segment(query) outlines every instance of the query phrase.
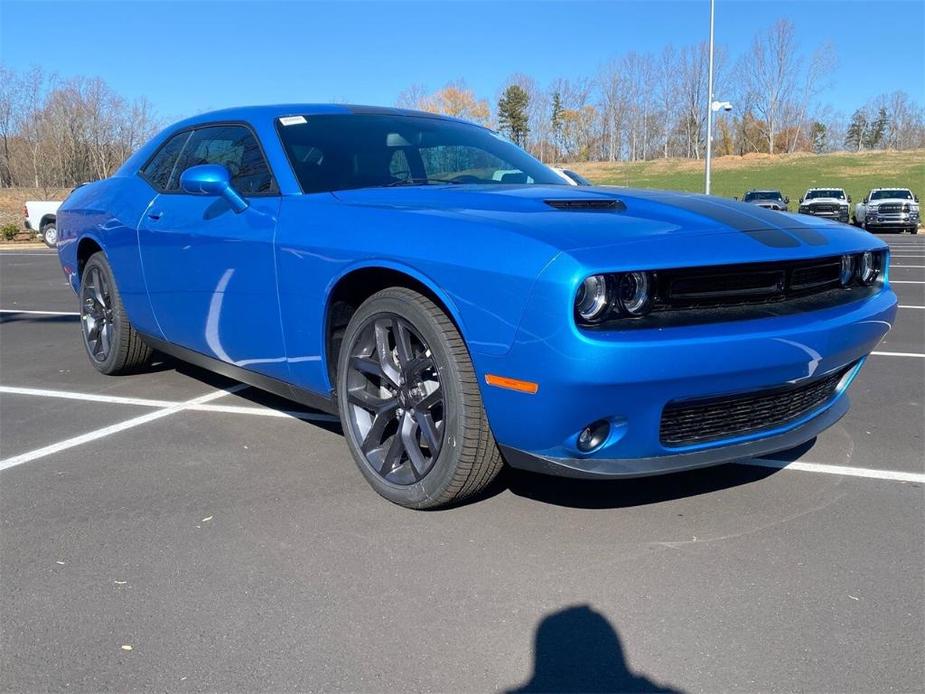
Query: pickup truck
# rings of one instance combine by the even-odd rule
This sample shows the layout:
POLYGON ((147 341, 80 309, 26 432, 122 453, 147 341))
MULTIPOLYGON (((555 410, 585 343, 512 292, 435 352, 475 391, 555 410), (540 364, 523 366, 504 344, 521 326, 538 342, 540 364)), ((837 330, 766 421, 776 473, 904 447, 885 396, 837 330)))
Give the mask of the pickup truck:
POLYGON ((811 188, 800 198, 798 211, 802 214, 808 214, 822 217, 845 223, 849 223, 849 210, 851 199, 842 188, 811 188))
POLYGON ((757 190, 753 189, 746 192, 742 197, 742 201, 768 209, 780 211, 788 211, 789 197, 785 197, 779 190, 765 189, 767 190, 757 190))
POLYGON ((25 228, 36 232, 47 246, 56 248, 57 238, 56 215, 62 201, 27 201, 23 209, 25 218, 24 223, 25 228))
POLYGON ((856 205, 854 215, 856 224, 869 231, 880 230, 908 231, 913 234, 917 233, 920 220, 919 198, 908 189, 902 188, 877 188, 870 191, 863 201, 856 205))

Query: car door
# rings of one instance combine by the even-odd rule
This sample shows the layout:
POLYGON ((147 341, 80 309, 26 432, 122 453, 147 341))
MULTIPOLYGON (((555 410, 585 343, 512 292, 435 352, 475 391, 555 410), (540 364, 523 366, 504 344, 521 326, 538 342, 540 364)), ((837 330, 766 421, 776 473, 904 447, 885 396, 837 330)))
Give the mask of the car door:
POLYGON ((274 255, 274 242, 280 198, 275 181, 255 133, 245 124, 206 125, 192 130, 165 186, 150 205, 139 226, 139 246, 146 283, 155 318, 167 341, 238 366, 283 379, 288 374, 279 311, 274 255), (219 164, 230 170, 232 187, 249 203, 244 212, 235 212, 223 197, 183 192, 178 179, 187 168, 203 164, 219 164))

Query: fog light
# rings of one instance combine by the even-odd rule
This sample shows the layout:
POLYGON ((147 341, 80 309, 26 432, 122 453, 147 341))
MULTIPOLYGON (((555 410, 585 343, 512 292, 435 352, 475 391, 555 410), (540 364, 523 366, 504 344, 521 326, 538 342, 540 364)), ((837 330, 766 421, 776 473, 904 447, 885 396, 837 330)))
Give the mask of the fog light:
POLYGON ((581 431, 577 441, 577 446, 580 451, 585 453, 590 452, 600 447, 607 439, 610 429, 610 423, 604 419, 593 423, 581 431))

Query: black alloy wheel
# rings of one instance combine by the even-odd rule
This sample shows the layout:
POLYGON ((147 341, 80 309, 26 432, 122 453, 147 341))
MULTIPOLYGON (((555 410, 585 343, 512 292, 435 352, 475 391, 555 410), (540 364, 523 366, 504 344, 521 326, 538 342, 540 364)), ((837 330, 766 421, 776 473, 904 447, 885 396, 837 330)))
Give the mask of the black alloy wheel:
POLYGON ((149 363, 152 352, 135 330, 127 316, 112 271, 104 254, 98 251, 88 259, 81 274, 79 294, 81 330, 84 344, 92 365, 100 372, 109 375, 115 375, 135 372, 149 363))
POLYGON ((465 342, 449 316, 427 296, 406 287, 391 287, 372 295, 355 310, 344 332, 337 362, 336 395, 345 440, 360 472, 379 494, 398 505, 417 509, 434 508, 460 502, 479 493, 492 482, 504 464, 488 424, 477 379, 465 342))
POLYGON ((378 314, 368 320, 351 346, 348 364, 346 412, 351 427, 369 466, 384 479, 398 485, 412 484, 419 481, 430 472, 440 452, 445 432, 445 408, 438 370, 430 348, 421 336, 407 320, 397 315, 378 314))

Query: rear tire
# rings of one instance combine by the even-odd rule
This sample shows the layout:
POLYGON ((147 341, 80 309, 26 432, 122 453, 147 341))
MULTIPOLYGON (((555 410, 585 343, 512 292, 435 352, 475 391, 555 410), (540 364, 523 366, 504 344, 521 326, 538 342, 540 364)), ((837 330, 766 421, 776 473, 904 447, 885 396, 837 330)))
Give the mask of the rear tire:
POLYGON ((57 231, 54 223, 51 223, 42 228, 41 235, 43 241, 49 248, 56 248, 57 242, 57 231))
POLYGON ((388 288, 367 299, 352 316, 344 334, 338 361, 336 389, 341 421, 348 447, 361 473, 379 494, 398 505, 418 509, 446 506, 476 495, 492 482, 502 468, 503 461, 488 424, 475 373, 464 341, 450 318, 428 298, 408 288, 388 288))
POLYGON ((101 374, 118 375, 136 372, 148 364, 152 351, 142 340, 129 321, 108 261, 101 251, 91 256, 83 269, 79 293, 81 324, 84 345, 91 363, 101 374))

